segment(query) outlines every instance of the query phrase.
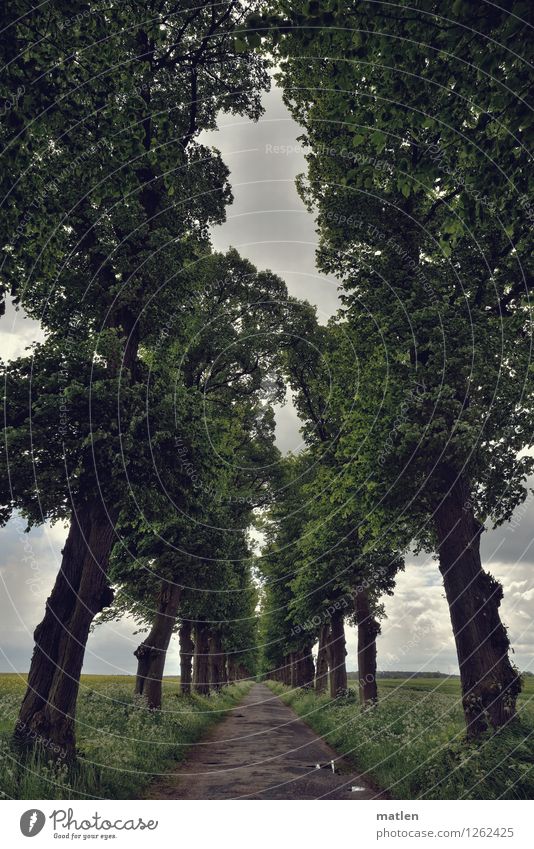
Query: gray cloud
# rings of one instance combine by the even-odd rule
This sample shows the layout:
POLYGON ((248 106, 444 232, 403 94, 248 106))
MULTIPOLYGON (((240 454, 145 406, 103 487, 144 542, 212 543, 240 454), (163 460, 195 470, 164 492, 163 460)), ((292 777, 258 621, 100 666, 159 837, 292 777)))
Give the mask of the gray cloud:
POLYGON ((235 200, 228 210, 227 221, 212 231, 215 248, 224 251, 230 244, 261 268, 268 268, 284 277, 291 295, 308 300, 317 306, 320 320, 324 323, 339 307, 336 281, 319 274, 315 267, 315 254, 317 239, 314 222, 297 193, 294 181, 297 174, 305 171, 306 165, 298 138, 300 132, 283 103, 279 89, 274 88, 264 99, 265 113, 257 124, 226 116, 221 119, 219 131, 203 135, 203 141, 219 148, 230 170, 235 200))

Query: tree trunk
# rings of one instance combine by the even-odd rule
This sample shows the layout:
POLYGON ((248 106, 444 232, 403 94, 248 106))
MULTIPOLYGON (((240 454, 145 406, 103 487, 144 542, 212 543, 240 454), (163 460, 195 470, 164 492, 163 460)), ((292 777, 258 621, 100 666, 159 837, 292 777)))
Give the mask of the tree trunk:
POLYGON ((290 673, 290 685, 293 689, 298 687, 298 654, 295 650, 289 653, 290 673))
POLYGON ((138 660, 135 692, 144 697, 150 709, 160 709, 162 701, 162 681, 167 651, 175 625, 182 591, 181 587, 163 580, 158 599, 158 606, 151 630, 144 641, 138 647, 134 653, 138 660))
POLYGON ((218 632, 212 632, 209 638, 209 665, 208 663, 209 683, 212 690, 220 691, 225 681, 224 661, 225 657, 223 650, 221 637, 218 632))
POLYGON ((195 647, 194 654, 193 677, 193 687, 195 693, 202 694, 209 694, 209 628, 207 624, 203 622, 199 622, 195 625, 194 632, 194 643, 195 647))
POLYGON ((515 716, 517 696, 521 689, 521 679, 509 660, 509 640, 499 615, 499 607, 503 594, 501 584, 482 569, 480 554, 480 536, 483 526, 476 520, 471 507, 469 487, 463 479, 455 478, 448 493, 435 510, 434 516, 439 555, 439 567, 443 578, 457 651, 462 688, 463 706, 469 738, 476 737, 486 730, 489 722, 494 728, 502 727, 515 716))
POLYGON ((331 697, 335 698, 345 693, 347 689, 346 654, 345 642, 344 619, 342 611, 335 611, 331 618, 331 627, 329 643, 330 692, 331 697))
POLYGON ((190 621, 183 621, 179 631, 180 651, 180 690, 183 695, 189 695, 191 692, 192 678, 192 665, 194 646, 191 634, 192 628, 190 621))
POLYGON ((329 628, 328 623, 321 626, 319 633, 319 641, 317 658, 315 684, 315 690, 317 694, 321 694, 326 691, 328 682, 328 650, 329 628))
POLYGON ((73 514, 65 546, 62 553, 62 563, 51 594, 46 603, 45 616, 34 632, 35 645, 28 677, 28 686, 21 707, 15 730, 15 740, 28 746, 36 742, 42 743, 44 753, 69 759, 75 757, 75 710, 79 686, 79 680, 90 626, 95 615, 112 602, 113 593, 107 582, 109 556, 115 539, 114 525, 119 511, 106 511, 105 506, 99 501, 73 514))
POLYGON ((312 652, 313 648, 313 644, 308 645, 306 648, 303 660, 303 674, 305 681, 304 686, 313 688, 315 676, 315 666, 312 652))
POLYGON ((228 654, 227 658, 227 662, 228 680, 230 683, 237 680, 237 668, 235 660, 235 656, 232 654, 228 654))
POLYGON ((294 687, 303 688, 313 686, 315 671, 312 654, 312 646, 305 646, 294 653, 294 687))
POLYGON ((282 675, 283 673, 283 683, 287 686, 291 686, 291 670, 292 666, 291 657, 290 653, 284 656, 282 675))
POLYGON ((364 589, 360 588, 356 596, 355 603, 356 617, 358 628, 358 660, 360 701, 363 707, 378 702, 378 695, 376 679, 377 661, 376 638, 380 632, 380 625, 372 614, 368 595, 364 589))

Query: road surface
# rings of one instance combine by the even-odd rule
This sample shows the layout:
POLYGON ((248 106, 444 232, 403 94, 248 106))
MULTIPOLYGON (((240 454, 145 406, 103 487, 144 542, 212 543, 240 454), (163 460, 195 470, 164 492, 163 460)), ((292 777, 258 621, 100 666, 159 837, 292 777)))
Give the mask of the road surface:
POLYGON ((264 684, 255 684, 241 703, 229 713, 222 722, 213 727, 204 739, 192 747, 190 754, 175 770, 158 779, 150 788, 147 797, 153 799, 348 799, 355 800, 379 798, 379 792, 365 780, 264 684), (336 772, 331 770, 333 760, 336 772))

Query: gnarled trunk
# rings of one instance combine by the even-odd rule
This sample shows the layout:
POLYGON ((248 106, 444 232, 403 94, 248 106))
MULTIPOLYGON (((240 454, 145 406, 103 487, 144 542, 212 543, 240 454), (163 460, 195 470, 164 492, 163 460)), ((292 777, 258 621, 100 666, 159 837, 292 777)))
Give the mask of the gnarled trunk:
POLYGON ((345 693, 347 689, 346 654, 345 642, 344 619, 342 611, 335 611, 331 618, 331 627, 328 647, 329 655, 330 681, 330 694, 333 699, 345 693))
POLYGON ((223 651, 221 637, 218 632, 212 632, 209 637, 209 661, 208 668, 209 682, 211 689, 219 692, 226 681, 225 663, 226 657, 223 651))
POLYGON ((319 631, 319 641, 316 667, 315 688, 316 693, 319 694, 326 692, 328 681, 328 650, 329 628, 329 624, 323 624, 319 631))
POLYGON ((34 632, 35 644, 28 677, 28 686, 21 707, 15 730, 15 740, 29 746, 37 741, 42 744, 44 752, 52 757, 73 758, 75 754, 75 710, 86 643, 94 616, 113 601, 113 593, 107 582, 109 557, 115 538, 114 524, 119 512, 115 510, 107 512, 104 505, 99 501, 73 514, 65 546, 62 553, 62 563, 51 594, 46 603, 45 616, 34 632))
POLYGON ((517 696, 521 689, 520 677, 509 661, 509 640, 499 615, 499 608, 503 593, 501 585, 482 569, 480 554, 480 534, 483 528, 475 518, 471 507, 469 488, 466 481, 453 476, 448 494, 437 507, 434 514, 439 554, 439 567, 443 578, 457 650, 461 678, 463 707, 469 736, 475 737, 485 731, 489 723, 495 728, 503 727, 515 714, 517 696))
POLYGON ((146 638, 139 646, 134 653, 138 660, 135 692, 144 697, 150 709, 160 709, 162 701, 162 681, 167 651, 176 621, 182 591, 181 587, 163 580, 160 590, 157 609, 152 627, 146 638))
POLYGON ((204 622, 197 622, 194 628, 194 648, 193 681, 193 691, 199 694, 209 694, 209 626, 204 622))
POLYGON ((190 621, 183 621, 179 630, 180 652, 180 690, 183 695, 189 695, 191 692, 192 678, 192 669, 194 645, 192 638, 192 626, 190 621))
POLYGON ((368 595, 364 589, 360 587, 355 600, 355 607, 358 630, 358 655, 359 687, 360 703, 364 706, 376 703, 378 699, 377 685, 376 681, 377 661, 376 638, 380 632, 380 625, 372 614, 368 595))

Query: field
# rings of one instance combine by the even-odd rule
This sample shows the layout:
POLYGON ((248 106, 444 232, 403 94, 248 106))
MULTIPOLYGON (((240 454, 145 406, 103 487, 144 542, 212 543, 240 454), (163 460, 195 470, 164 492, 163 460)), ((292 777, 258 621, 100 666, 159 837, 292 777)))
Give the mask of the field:
POLYGON ((380 679, 379 684, 380 702, 378 706, 363 713, 358 709, 355 691, 351 689, 349 697, 332 704, 329 698, 300 691, 292 692, 282 685, 270 682, 271 688, 282 696, 284 700, 340 753, 344 755, 369 778, 395 798, 469 799, 534 798, 534 679, 527 676, 519 703, 519 722, 498 734, 489 734, 478 744, 465 743, 465 730, 459 697, 459 679, 448 678, 380 679))
MULTIPOLYGON (((347 698, 333 703, 327 698, 269 683, 305 720, 369 778, 395 798, 534 798, 534 678, 527 678, 519 702, 520 720, 516 727, 491 736, 476 745, 466 743, 457 679, 380 679, 380 705, 362 714, 352 688, 347 698)), ((167 771, 173 763, 182 759, 188 747, 242 698, 249 685, 242 683, 226 688, 222 695, 179 697, 179 678, 165 678, 163 711, 159 714, 147 711, 133 695, 133 676, 82 676, 78 712, 77 734, 81 760, 75 773, 60 762, 54 767, 39 760, 22 767, 10 746, 10 736, 25 685, 24 675, 0 674, 0 789, 4 797, 25 799, 114 798, 134 798, 142 796, 154 775, 167 771)))
POLYGON ((125 676, 82 676, 77 716, 77 736, 81 759, 75 772, 60 761, 53 767, 39 759, 23 766, 10 746, 10 738, 25 686, 25 676, 13 674, 0 674, 0 790, 3 798, 35 799, 104 798, 138 798, 154 776, 169 769, 173 763, 182 759, 189 745, 198 740, 210 725, 222 717, 226 711, 242 698, 249 685, 245 683, 234 684, 219 695, 178 697, 179 678, 166 678, 164 682, 164 700, 162 713, 149 712, 133 694, 134 677, 125 676))

